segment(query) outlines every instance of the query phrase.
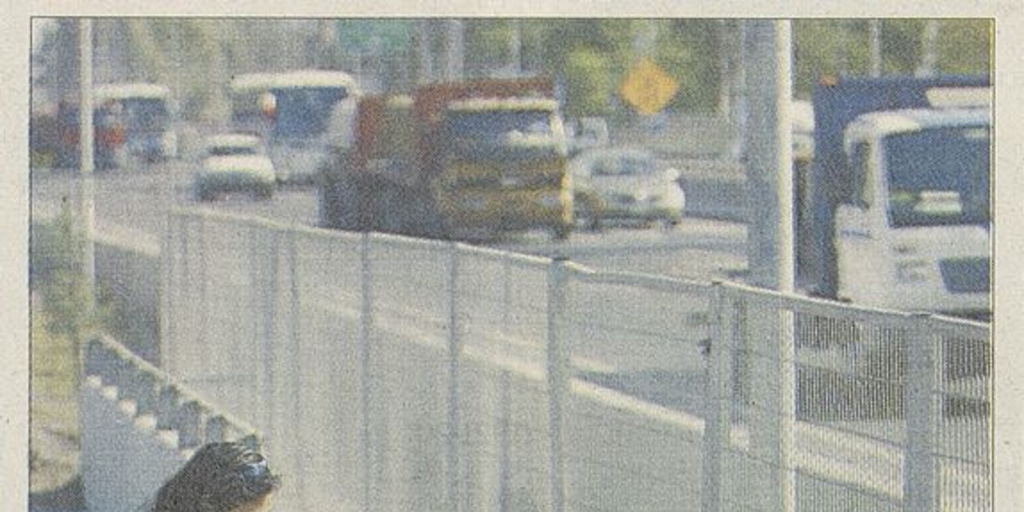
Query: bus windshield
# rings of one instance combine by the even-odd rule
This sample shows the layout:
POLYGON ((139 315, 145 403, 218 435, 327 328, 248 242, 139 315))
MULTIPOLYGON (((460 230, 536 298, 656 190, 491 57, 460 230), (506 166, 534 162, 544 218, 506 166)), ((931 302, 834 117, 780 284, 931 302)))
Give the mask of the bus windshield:
POLYGON ((273 89, 275 118, 271 132, 271 137, 284 139, 307 138, 314 138, 324 134, 327 129, 333 107, 346 96, 345 88, 335 87, 304 87, 302 88, 291 88, 273 89))
POLYGON ((888 178, 889 220, 893 227, 969 224, 981 224, 987 226, 990 220, 990 135, 988 126, 934 128, 888 136, 883 143, 888 178))
POLYGON ((147 133, 162 132, 167 129, 170 120, 167 105, 164 100, 156 98, 127 98, 119 101, 121 108, 121 118, 125 128, 130 133, 147 133))

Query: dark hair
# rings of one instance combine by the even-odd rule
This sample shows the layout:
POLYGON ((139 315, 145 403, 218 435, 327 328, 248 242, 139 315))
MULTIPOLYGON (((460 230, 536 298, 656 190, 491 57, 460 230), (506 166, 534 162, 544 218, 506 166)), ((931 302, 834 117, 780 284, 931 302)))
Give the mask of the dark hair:
POLYGON ((207 444, 198 450, 182 469, 163 485, 157 495, 152 512, 228 512, 237 507, 260 499, 279 487, 280 479, 270 471, 267 461, 262 455, 239 443, 224 442, 207 444))

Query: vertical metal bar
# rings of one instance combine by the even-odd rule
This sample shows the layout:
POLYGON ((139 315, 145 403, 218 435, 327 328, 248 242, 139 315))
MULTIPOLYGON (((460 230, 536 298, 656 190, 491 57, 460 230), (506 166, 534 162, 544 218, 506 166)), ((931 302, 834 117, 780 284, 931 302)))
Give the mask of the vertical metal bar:
MULTIPOLYGON (((288 228, 282 234, 285 239, 284 249, 286 266, 281 270, 280 275, 286 276, 286 284, 288 304, 282 310, 287 311, 288 338, 280 338, 279 343, 292 348, 289 352, 291 358, 290 401, 294 410, 293 425, 307 426, 304 416, 304 391, 314 391, 303 385, 302 380, 305 375, 302 364, 305 355, 300 322, 300 293, 296 243, 297 234, 295 228, 288 228)), ((304 508, 309 508, 305 482, 307 478, 297 478, 295 494, 304 508)), ((294 445, 290 451, 294 460, 294 467, 299 471, 303 471, 303 451, 294 445)))
POLYGON ((566 503, 564 443, 564 422, 563 413, 569 385, 569 355, 566 345, 566 297, 568 278, 566 259, 561 258, 553 261, 549 269, 548 282, 548 322, 547 371, 550 456, 549 476, 550 482, 550 511, 555 512, 564 512, 566 503))
MULTIPOLYGON (((216 306, 210 300, 208 273, 209 247, 207 240, 207 215, 200 213, 195 217, 200 222, 197 230, 198 244, 189 244, 188 249, 192 249, 190 259, 198 259, 198 275, 199 303, 201 307, 199 323, 199 332, 196 339, 191 340, 191 351, 202 351, 198 347, 208 338, 210 319, 210 310, 216 306)), ((179 361, 182 373, 197 363, 194 361, 179 361)))
POLYGON ((766 509, 789 512, 795 509, 795 473, 792 461, 793 437, 793 423, 795 415, 795 381, 792 330, 788 328, 790 313, 772 302, 752 297, 746 326, 753 345, 749 359, 750 399, 752 406, 751 448, 750 453, 754 461, 759 461, 765 473, 767 488, 761 489, 766 509))
POLYGON ((264 420, 263 430, 270 449, 282 451, 287 440, 286 435, 278 435, 276 429, 283 421, 277 421, 278 417, 287 418, 288 414, 279 410, 276 395, 275 349, 274 340, 276 336, 278 287, 278 262, 279 240, 275 235, 270 243, 263 239, 264 235, 274 235, 272 231, 261 229, 258 225, 252 224, 252 235, 248 241, 250 245, 249 258, 251 284, 250 288, 257 298, 255 311, 261 312, 256 318, 262 318, 263 328, 257 339, 261 342, 261 360, 263 380, 262 409, 264 420), (266 262, 262 260, 267 249, 271 255, 266 262), (261 276, 261 269, 266 269, 270 276, 261 276))
POLYGON ((176 264, 179 254, 173 250, 175 240, 174 233, 176 225, 176 217, 172 214, 167 214, 164 233, 161 239, 161 246, 158 260, 161 272, 161 281, 158 291, 160 299, 160 307, 158 311, 159 333, 159 352, 156 362, 156 366, 164 371, 169 372, 168 364, 171 344, 170 339, 173 335, 173 326, 174 318, 172 312, 174 304, 172 297, 175 284, 175 278, 176 264))
POLYGON ((796 477, 793 453, 796 445, 795 438, 796 406, 796 388, 797 384, 794 319, 795 313, 788 309, 779 309, 772 317, 777 322, 778 350, 777 362, 778 374, 778 399, 776 412, 778 419, 778 485, 781 495, 781 511, 789 512, 797 510, 796 499, 796 477))
POLYGON ((731 303, 726 294, 721 282, 714 282, 712 290, 712 339, 709 354, 710 359, 706 375, 705 404, 705 422, 703 436, 703 450, 701 504, 701 512, 718 512, 724 509, 725 505, 722 500, 724 484, 727 480, 724 473, 722 461, 730 443, 732 388, 732 360, 735 348, 733 322, 735 317, 731 308, 731 303))
MULTIPOLYGON (((499 390, 500 401, 499 432, 499 467, 497 496, 498 502, 498 510, 504 511, 509 507, 511 472, 511 423, 512 407, 511 378, 509 370, 501 369, 500 373, 499 390)), ((502 315, 501 334, 507 335, 512 321, 512 309, 513 305, 512 290, 512 259, 506 256, 503 260, 502 305, 502 315)))
POLYGON ((461 349, 458 296, 459 254, 458 244, 452 241, 449 245, 448 277, 448 295, 449 315, 448 324, 449 330, 447 362, 448 368, 448 427, 446 452, 447 492, 448 510, 456 512, 463 510, 460 489, 460 414, 459 391, 459 360, 461 349))
POLYGON ((907 375, 905 402, 907 429, 906 463, 904 467, 904 491, 905 509, 909 512, 922 512, 939 510, 937 475, 935 452, 938 429, 938 407, 935 391, 939 389, 941 370, 937 356, 936 343, 929 334, 927 314, 913 317, 907 341, 906 353, 907 375))
POLYGON ((361 270, 361 315, 359 340, 360 346, 362 397, 362 407, 363 423, 362 427, 363 511, 374 510, 371 504, 373 485, 373 451, 371 445, 371 436, 372 420, 371 416, 372 398, 372 388, 371 381, 373 374, 372 369, 371 338, 373 318, 372 297, 372 264, 370 256, 370 232, 362 232, 360 248, 361 270))

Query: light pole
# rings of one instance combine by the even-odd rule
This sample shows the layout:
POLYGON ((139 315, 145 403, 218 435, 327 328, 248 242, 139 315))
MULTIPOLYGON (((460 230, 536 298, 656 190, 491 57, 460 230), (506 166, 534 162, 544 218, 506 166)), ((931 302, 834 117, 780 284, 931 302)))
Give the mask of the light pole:
POLYGON ((877 77, 881 76, 882 70, 881 41, 881 21, 878 19, 873 19, 869 21, 870 40, 870 76, 877 77))
MULTIPOLYGON (((748 225, 748 250, 749 284, 790 294, 794 289, 794 225, 791 103, 792 99, 792 56, 791 21, 759 19, 745 21, 744 61, 747 104, 747 140, 745 164, 749 189, 750 219, 748 225)), ((751 329, 755 332, 775 332, 778 339, 769 353, 770 362, 763 375, 758 375, 752 385, 753 399, 763 406, 762 425, 752 435, 752 454, 769 461, 771 469, 767 508, 787 512, 796 510, 796 486, 793 459, 796 393, 796 379, 792 311, 779 310, 774 314, 751 314, 751 329)))
POLYGON ((93 238, 94 224, 94 133, 93 76, 92 19, 82 18, 79 22, 80 98, 79 115, 80 175, 82 180, 80 190, 80 199, 79 203, 82 222, 83 250, 83 271, 86 281, 90 306, 94 299, 95 281, 95 267, 93 238))

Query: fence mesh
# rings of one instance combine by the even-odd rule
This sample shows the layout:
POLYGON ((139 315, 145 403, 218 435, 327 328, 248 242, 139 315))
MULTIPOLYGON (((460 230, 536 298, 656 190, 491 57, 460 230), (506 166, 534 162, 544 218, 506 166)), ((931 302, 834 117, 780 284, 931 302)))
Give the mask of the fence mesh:
POLYGON ((990 510, 989 456, 991 353, 986 325, 873 311, 730 285, 687 282, 651 276, 598 272, 566 263, 448 243, 290 227, 208 213, 173 214, 165 245, 165 359, 167 368, 210 399, 262 431, 266 448, 289 479, 277 507, 299 511, 332 502, 347 510, 707 510, 990 510))

